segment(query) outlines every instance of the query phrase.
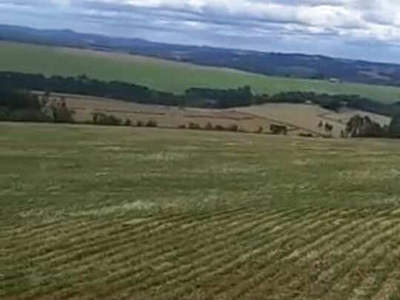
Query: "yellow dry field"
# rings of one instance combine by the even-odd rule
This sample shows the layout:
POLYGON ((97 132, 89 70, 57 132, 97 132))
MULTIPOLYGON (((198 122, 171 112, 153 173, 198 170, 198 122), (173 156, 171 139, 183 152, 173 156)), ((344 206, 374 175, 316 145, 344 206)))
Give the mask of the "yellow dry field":
MULTIPOLYGON (((159 127, 172 128, 177 128, 182 125, 187 125, 192 122, 198 124, 203 128, 210 122, 213 126, 220 125, 226 128, 232 125, 238 125, 240 129, 249 132, 256 132, 261 126, 267 133, 271 124, 288 125, 278 120, 269 120, 263 117, 255 116, 242 112, 231 109, 222 110, 218 109, 208 109, 186 108, 172 107, 157 105, 146 105, 133 103, 112 99, 108 99, 95 97, 53 93, 51 98, 56 100, 62 97, 66 99, 68 106, 75 111, 74 119, 79 122, 91 121, 93 113, 104 113, 113 115, 123 120, 130 119, 133 125, 139 121, 145 123, 151 120, 156 121, 159 127)), ((303 131, 294 126, 289 126, 289 135, 298 135, 303 131)))
POLYGON ((317 135, 322 134, 327 134, 326 131, 318 126, 320 122, 333 124, 333 137, 340 137, 341 131, 345 131, 346 124, 350 118, 358 114, 362 116, 368 116, 373 120, 383 125, 388 125, 390 122, 390 118, 385 116, 375 114, 356 110, 347 109, 343 109, 337 113, 329 110, 324 109, 318 106, 310 104, 267 104, 261 105, 234 109, 238 112, 250 114, 249 116, 259 117, 267 119, 271 121, 279 121, 306 131, 311 132, 317 135))
POLYGON ((157 122, 158 127, 169 128, 177 128, 183 125, 187 126, 191 123, 196 123, 204 129, 209 122, 214 126, 220 125, 226 128, 236 124, 241 130, 248 132, 256 132, 261 126, 264 132, 268 132, 271 124, 288 126, 288 135, 295 136, 302 134, 311 134, 318 137, 325 136, 341 137, 341 131, 345 131, 346 124, 353 115, 369 116, 373 120, 383 125, 387 125, 391 122, 389 117, 351 109, 342 109, 338 113, 310 104, 268 104, 248 107, 228 109, 210 109, 188 108, 171 107, 159 105, 148 105, 132 103, 119 100, 77 95, 53 93, 51 98, 55 100, 63 98, 67 101, 68 106, 75 111, 74 118, 77 122, 84 122, 92 120, 93 113, 103 113, 116 116, 124 121, 128 119, 135 125, 138 121, 145 123, 151 120, 157 122), (320 122, 328 123, 334 126, 331 134, 318 126, 320 122))

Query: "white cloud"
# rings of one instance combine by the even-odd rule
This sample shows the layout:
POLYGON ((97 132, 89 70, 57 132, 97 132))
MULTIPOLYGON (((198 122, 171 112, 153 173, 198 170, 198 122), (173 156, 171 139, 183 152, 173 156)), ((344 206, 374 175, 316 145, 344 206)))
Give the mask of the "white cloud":
MULTIPOLYGON (((224 40, 224 38, 235 36, 243 39, 254 37, 277 41, 281 39, 287 41, 289 36, 298 41, 303 38, 314 38, 316 42, 329 39, 335 39, 347 43, 359 42, 378 43, 386 43, 392 45, 400 45, 400 0, 13 0, 0 0, 0 8, 12 5, 14 13, 18 13, 18 7, 24 7, 24 15, 28 7, 34 7, 31 14, 49 16, 49 21, 56 26, 58 21, 63 17, 77 22, 71 21, 71 27, 75 28, 80 24, 92 24, 88 31, 96 27, 98 32, 104 29, 107 33, 111 31, 108 26, 114 26, 130 28, 145 28, 156 37, 161 36, 158 31, 167 32, 181 32, 184 43, 186 36, 198 37, 199 40, 207 36, 205 43, 209 40, 224 40)), ((179 35, 175 34, 174 42, 179 42, 179 35)), ((39 20, 39 24, 44 24, 45 20, 39 20)), ((133 36, 136 32, 129 31, 133 36)))
POLYGON ((62 3, 72 2, 72 5, 88 7, 94 5, 99 9, 116 10, 120 8, 143 9, 162 12, 167 11, 176 11, 194 17, 204 23, 219 23, 224 21, 240 25, 244 23, 257 21, 260 25, 273 23, 284 24, 299 24, 303 26, 303 31, 309 30, 310 34, 329 31, 355 38, 370 38, 380 40, 385 40, 400 43, 400 1, 396 0, 305 0, 301 1, 295 0, 214 0, 102 0, 76 1, 55 1, 62 3))

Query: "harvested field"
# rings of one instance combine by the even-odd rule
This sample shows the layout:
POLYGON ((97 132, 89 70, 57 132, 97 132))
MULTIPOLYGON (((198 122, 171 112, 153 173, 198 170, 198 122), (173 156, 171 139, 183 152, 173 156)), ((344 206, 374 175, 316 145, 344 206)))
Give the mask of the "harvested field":
POLYGON ((383 125, 388 125, 391 119, 385 116, 349 109, 343 109, 337 113, 327 110, 315 105, 297 104, 268 104, 248 107, 228 109, 203 109, 170 107, 158 105, 147 105, 131 103, 118 100, 76 95, 52 93, 51 99, 66 99, 68 106, 75 111, 74 119, 78 122, 83 122, 92 120, 93 113, 104 113, 113 115, 123 120, 129 119, 134 124, 139 121, 146 123, 150 120, 156 121, 159 127, 170 128, 177 128, 182 125, 187 125, 194 122, 204 129, 209 122, 214 127, 219 125, 225 128, 236 125, 242 130, 248 132, 256 132, 261 126, 267 134, 272 124, 287 126, 289 136, 296 136, 303 134, 311 134, 317 137, 326 136, 341 137, 341 131, 345 130, 346 124, 351 117, 357 114, 366 115, 383 125), (319 122, 333 124, 333 132, 327 132, 322 128, 318 127, 319 122))
POLYGON ((236 109, 237 112, 247 113, 251 116, 264 118, 272 121, 277 120, 283 123, 290 124, 305 131, 312 132, 315 134, 328 134, 323 128, 319 128, 319 122, 332 124, 333 126, 332 136, 339 137, 341 136, 341 132, 345 130, 346 124, 350 119, 352 117, 358 114, 362 116, 368 116, 373 120, 383 125, 389 125, 391 118, 389 117, 361 111, 349 109, 341 109, 338 113, 324 109, 318 106, 309 104, 266 104, 264 105, 240 108, 236 109))
POLYGON ((393 141, 304 139, 263 135, 118 127, 60 126, 0 123, 0 299, 76 299, 137 299, 141 300, 178 299, 329 299, 400 299, 400 187, 398 183, 400 178, 400 143, 393 141))
MULTIPOLYGON (((191 123, 195 123, 204 129, 209 122, 213 127, 220 125, 226 129, 233 125, 237 125, 242 130, 248 132, 257 132, 261 126, 264 132, 269 132, 270 125, 275 123, 282 124, 281 122, 251 115, 231 109, 208 109, 186 108, 172 107, 157 105, 145 105, 126 102, 118 100, 84 96, 53 93, 51 99, 60 99, 63 97, 66 101, 69 107, 75 111, 74 118, 77 122, 83 122, 92 120, 93 113, 104 113, 113 115, 123 120, 129 119, 134 124, 139 121, 146 123, 150 120, 156 121, 159 127, 170 128, 177 128, 182 125, 188 126, 191 123)), ((289 130, 289 135, 297 135, 301 132, 306 132, 308 131, 300 130, 295 126, 288 126, 289 130)))

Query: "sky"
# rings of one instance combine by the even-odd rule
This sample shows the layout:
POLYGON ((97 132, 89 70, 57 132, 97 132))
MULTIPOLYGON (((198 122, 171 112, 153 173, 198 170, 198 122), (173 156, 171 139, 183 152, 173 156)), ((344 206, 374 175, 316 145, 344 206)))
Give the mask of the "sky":
POLYGON ((347 58, 400 63, 400 0, 0 0, 0 23, 5 24, 29 26, 39 28, 71 29, 79 32, 103 34, 111 36, 144 38, 153 41, 182 44, 205 45, 220 47, 279 52, 318 54, 347 58))

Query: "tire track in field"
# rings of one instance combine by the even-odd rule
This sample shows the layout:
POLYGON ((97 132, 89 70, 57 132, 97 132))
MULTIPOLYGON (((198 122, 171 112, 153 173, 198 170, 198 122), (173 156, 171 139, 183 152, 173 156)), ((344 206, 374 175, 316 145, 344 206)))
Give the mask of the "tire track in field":
POLYGON ((386 300, 399 299, 400 291, 400 264, 397 264, 393 265, 392 270, 387 276, 381 286, 379 290, 377 290, 376 294, 371 297, 371 300, 386 300))
MULTIPOLYGON (((198 251, 194 252, 187 250, 179 255, 177 259, 181 262, 181 266, 177 268, 166 268, 163 274, 164 277, 154 279, 150 278, 149 282, 144 287, 139 289, 139 291, 145 290, 153 286, 159 285, 163 282, 168 282, 168 284, 177 283, 180 285, 184 282, 189 282, 194 278, 199 277, 200 275, 209 272, 208 268, 212 262, 212 266, 224 264, 224 262, 233 258, 222 256, 226 251, 226 245, 232 243, 237 240, 250 240, 254 238, 252 231, 259 232, 270 228, 272 232, 278 226, 279 230, 274 232, 275 235, 287 229, 292 224, 293 219, 282 220, 282 222, 269 224, 261 220, 257 220, 256 225, 251 227, 250 229, 242 227, 240 231, 228 236, 225 232, 222 232, 220 241, 209 248, 210 243, 206 241, 201 245, 196 246, 198 251), (199 252, 205 252, 206 254, 199 259, 199 252), (240 237, 248 235, 243 239, 240 237), (215 257, 220 257, 216 261, 215 257), (181 278, 180 276, 183 276, 187 278, 181 278), (282 224, 286 224, 285 228, 282 224), (267 228, 263 226, 268 225, 267 228)), ((138 291, 138 285, 132 290, 129 291, 132 293, 138 291)))
MULTIPOLYGON (((346 273, 346 268, 349 261, 349 255, 358 251, 358 249, 366 244, 370 244, 372 240, 376 240, 376 238, 382 230, 390 230, 391 225, 387 225, 383 226, 383 228, 379 226, 382 221, 378 221, 376 228, 368 233, 358 237, 343 246, 341 250, 339 255, 336 254, 332 263, 328 265, 328 268, 320 270, 315 276, 318 276, 316 280, 311 284, 316 285, 314 284, 320 285, 322 289, 315 291, 315 286, 307 293, 311 293, 314 298, 319 299, 325 297, 326 293, 330 293, 330 288, 336 281, 340 279, 342 275, 346 273), (337 269, 342 270, 342 272, 337 272, 337 269)), ((397 222, 395 226, 399 225, 397 222)), ((326 255, 329 256, 329 253, 326 255)))
POLYGON ((383 258, 372 270, 367 273, 365 278, 362 281, 352 292, 348 300, 367 300, 372 299, 373 295, 377 293, 380 289, 384 282, 389 276, 393 270, 393 266, 399 267, 400 257, 400 246, 392 245, 392 247, 388 247, 385 243, 384 248, 385 253, 383 258))
MULTIPOLYGON (((168 222, 168 217, 164 220, 162 219, 157 221, 151 220, 145 224, 142 224, 142 226, 137 226, 133 228, 130 226, 114 229, 113 230, 121 231, 129 235, 129 230, 136 230, 137 232, 146 231, 143 229, 147 229, 145 226, 153 226, 155 222, 156 224, 155 228, 164 222, 168 222)), ((48 252, 42 253, 39 248, 38 253, 40 254, 35 258, 42 258, 42 260, 36 262, 36 264, 42 267, 41 264, 46 263, 48 264, 55 261, 51 260, 48 260, 48 258, 44 259, 42 255, 46 256, 48 252)), ((66 257, 62 256, 62 254, 69 254, 68 249, 65 249, 56 255, 53 250, 53 257, 57 260, 63 258, 67 259, 65 264, 71 264, 70 260, 66 257)), ((82 248, 81 246, 87 246, 87 238, 83 236, 82 240, 85 242, 82 244, 76 244, 72 247, 81 251, 81 253, 87 251, 86 247, 82 248)), ((74 236, 77 232, 72 232, 71 235, 74 236)), ((177 216, 174 218, 182 218, 182 216, 177 216)), ((116 240, 119 240, 114 236, 112 237, 116 240)), ((107 239, 110 238, 106 236, 103 238, 107 239)), ((73 257, 78 260, 79 260, 79 257, 73 257)), ((190 215, 186 217, 190 220, 190 215)), ((50 274, 47 276, 55 276, 50 274)), ((28 258, 32 261, 34 259, 28 258)), ((151 227, 147 228, 150 229, 153 227, 151 227)), ((84 231, 87 233, 87 230, 84 231)), ((21 259, 20 257, 17 259, 21 259)), ((2 282, 5 284, 7 283, 2 282)))
MULTIPOLYGON (((124 253, 128 250, 131 250, 132 248, 131 242, 140 241, 139 237, 140 239, 149 234, 145 232, 139 232, 139 236, 130 235, 126 236, 131 240, 129 240, 119 238, 117 245, 115 244, 108 245, 106 240, 106 247, 108 248, 112 247, 107 254, 106 257, 111 257, 112 260, 116 255, 120 253, 124 253), (119 245, 118 244, 123 245, 123 247, 114 247, 119 245)), ((151 252, 150 249, 158 249, 160 240, 157 241, 158 238, 160 234, 170 232, 167 230, 172 229, 172 233, 182 231, 182 228, 179 226, 179 223, 168 222, 168 226, 159 227, 158 235, 155 235, 151 238, 156 240, 153 242, 148 240, 148 248, 143 248, 137 249, 136 254, 140 254, 140 252, 151 252)), ((82 260, 73 260, 73 266, 66 264, 67 269, 68 267, 67 273, 73 272, 67 275, 73 276, 73 274, 79 276, 80 271, 88 268, 85 266, 85 262, 90 262, 96 258, 101 259, 103 255, 102 251, 98 254, 97 249, 94 252, 94 256, 90 256, 86 255, 82 260), (78 269, 71 268, 75 266, 78 269)), ((186 226, 183 231, 187 233, 191 228, 196 226, 198 223, 195 218, 190 218, 187 220, 183 220, 181 225, 186 223, 186 226), (188 224, 192 224, 189 227, 188 224)), ((219 221, 223 222, 227 217, 229 222, 230 218, 235 218, 236 215, 232 213, 226 214, 221 214, 219 221)), ((54 266, 61 270, 63 267, 56 264, 54 266)), ((130 253, 126 254, 128 258, 136 253, 130 253)), ((58 274, 60 278, 66 274, 62 272, 58 274)), ((204 220, 206 220, 210 216, 205 216, 204 220)), ((243 212, 238 211, 238 214, 243 213, 243 212)), ((124 263, 125 259, 120 260, 124 263)), ((180 236, 172 235, 176 237, 180 236)), ((58 288, 62 288, 59 285, 58 288)))
MULTIPOLYGON (((275 263, 267 266, 262 267, 258 273, 253 275, 248 278, 243 278, 244 282, 238 284, 238 286, 233 288, 232 291, 228 291, 229 295, 235 299, 242 297, 250 296, 253 291, 259 290, 267 278, 274 278, 279 272, 279 268, 287 268, 288 263, 293 264, 300 259, 296 257, 290 260, 286 260, 285 264, 281 267, 281 260, 289 257, 293 253, 285 250, 282 254, 281 252, 280 255, 274 256, 275 263)), ((307 248, 307 242, 298 245, 303 248, 307 248)), ((319 235, 320 237, 317 236, 318 239, 323 242, 323 236, 319 235)), ((322 245, 315 244, 313 250, 317 248, 322 245)), ((269 282, 273 283, 274 279, 269 282)), ((373 225, 373 223, 369 225, 373 225)), ((295 247, 298 248, 298 246, 295 247)))
MULTIPOLYGON (((323 298, 325 294, 324 289, 325 291, 328 287, 327 283, 330 279, 324 278, 324 273, 325 274, 337 264, 340 264, 343 258, 340 256, 336 256, 329 264, 325 264, 322 269, 318 270, 316 273, 312 274, 312 278, 308 279, 306 288, 304 288, 305 284, 300 282, 297 283, 297 286, 291 286, 291 291, 285 295, 287 297, 282 299, 293 299, 294 297, 302 299, 302 297, 314 297, 317 299, 323 298), (323 286, 323 291, 315 291, 315 285, 323 286), (318 296, 315 295, 316 292, 318 296)), ((383 216, 382 219, 374 219, 369 221, 368 226, 362 226, 361 229, 361 235, 355 235, 352 240, 347 240, 347 243, 342 244, 342 248, 341 253, 346 254, 355 251, 360 247, 366 243, 368 243, 370 239, 375 237, 380 231, 382 229, 379 225, 385 220, 385 216, 383 216), (373 231, 368 234, 362 234, 372 226, 373 231)), ((332 273, 333 280, 339 276, 339 274, 332 273)), ((323 256, 330 258, 330 253, 326 252, 323 256)), ((383 228, 384 229, 391 228, 388 226, 383 228)), ((337 249, 337 246, 331 248, 337 249)))
MULTIPOLYGON (((314 241, 311 243, 304 242, 299 245, 303 246, 300 249, 297 245, 294 250, 290 249, 281 253, 279 251, 275 251, 275 253, 269 254, 266 252, 259 252, 259 258, 264 254, 268 254, 268 258, 269 260, 273 259, 274 261, 271 265, 275 272, 265 269, 264 266, 260 266, 258 270, 270 271, 269 275, 266 274, 265 277, 270 276, 276 276, 275 273, 279 273, 278 267, 284 267, 280 265, 285 257, 287 261, 291 256, 293 261, 298 258, 292 254, 299 252, 299 250, 306 249, 310 249, 311 244, 313 248, 317 248, 321 243, 323 245, 324 239, 319 237, 328 234, 345 231, 349 228, 356 227, 351 224, 346 224, 343 226, 338 225, 334 226, 328 225, 328 228, 324 231, 319 233, 311 239, 314 241)), ((237 281, 241 282, 246 282, 246 278, 242 276, 242 278, 237 281)), ((217 292, 223 294, 225 292, 221 287, 217 292)), ((353 210, 347 214, 359 213, 353 210)), ((253 280, 250 275, 247 279, 253 280)), ((233 287, 233 289, 238 289, 238 287, 233 287)), ((262 283, 262 279, 259 283, 260 284, 262 283)), ((305 218, 309 218, 306 215, 305 218)), ((260 281, 260 275, 258 279, 260 281)), ((242 285, 245 287, 245 284, 242 285)))
MULTIPOLYGON (((177 220, 194 219, 191 215, 180 214, 178 215, 165 215, 155 218, 147 218, 146 220, 139 223, 135 223, 134 230, 132 225, 124 223, 131 221, 128 219, 114 223, 118 227, 113 229, 109 223, 111 232, 107 234, 115 233, 112 238, 114 240, 118 240, 120 235, 132 230, 129 234, 140 232, 153 233, 153 228, 157 228, 164 225, 164 223, 169 223, 174 222, 177 220), (119 227, 123 225, 123 229, 119 227)), ((96 239, 96 233, 88 238, 85 234, 94 232, 92 230, 86 230, 83 232, 72 231, 70 236, 66 237, 67 238, 74 237, 75 239, 68 241, 65 246, 63 243, 61 249, 55 249, 50 253, 51 257, 43 257, 39 255, 34 255, 34 260, 38 261, 42 260, 47 262, 52 257, 59 257, 57 251, 70 253, 77 250, 81 250, 87 246, 90 247, 94 246, 94 242, 100 243, 103 241, 96 239)), ((109 236, 105 236, 105 231, 97 230, 99 236, 103 236, 104 239, 109 239, 109 236)), ((212 216, 224 215, 226 213, 217 213, 212 216)), ((200 218, 208 218, 210 215, 200 216, 200 218)), ((230 212, 234 214, 234 211, 230 212)), ((97 229, 103 229, 102 227, 97 229)))
MULTIPOLYGON (((60 256, 54 256, 54 259, 47 262, 45 261, 42 263, 46 263, 46 267, 52 271, 45 279, 49 278, 47 285, 52 285, 54 280, 58 278, 62 282, 61 278, 65 275, 65 272, 79 273, 82 268, 86 268, 88 267, 84 264, 89 261, 90 262, 96 259, 102 259, 103 250, 118 252, 121 248, 111 248, 110 244, 114 243, 112 246, 124 245, 127 241, 126 239, 136 240, 135 239, 137 235, 156 235, 168 230, 174 225, 167 219, 166 221, 158 222, 155 224, 149 223, 152 229, 149 233, 145 228, 132 227, 130 226, 117 229, 120 231, 117 236, 114 235, 111 239, 107 236, 100 241, 94 240, 96 247, 90 247, 86 242, 83 244, 77 244, 76 247, 77 253, 73 253, 72 257, 68 251, 63 251, 60 256), (120 235, 122 231, 124 235, 120 235)), ((175 218, 184 224, 191 217, 179 216, 175 218)), ((30 289, 24 297, 35 297, 35 290, 30 289)), ((62 283, 58 285, 55 282, 57 288, 62 289, 66 287, 62 283)), ((41 289, 38 293, 43 292, 43 285, 41 289)))
MULTIPOLYGON (((243 251, 239 251, 238 257, 230 257, 224 258, 224 256, 220 259, 219 268, 214 267, 214 265, 210 267, 203 267, 201 260, 198 263, 201 272, 188 273, 192 276, 185 275, 182 279, 178 277, 172 281, 176 283, 174 288, 171 287, 170 290, 173 290, 171 297, 166 296, 165 299, 174 299, 184 295, 186 293, 191 289, 190 285, 182 288, 182 284, 198 278, 198 282, 205 281, 209 281, 211 277, 219 273, 218 280, 220 280, 221 276, 229 269, 239 269, 241 265, 245 263, 249 258, 255 255, 264 248, 269 249, 274 247, 278 240, 283 243, 283 239, 272 239, 276 236, 279 236, 289 229, 292 231, 297 228, 301 228, 305 231, 312 229, 321 225, 321 223, 315 224, 314 219, 309 215, 305 218, 303 217, 300 222, 296 223, 290 222, 285 227, 281 227, 279 231, 274 233, 274 235, 270 236, 266 233, 264 233, 264 238, 256 239, 255 243, 248 246, 240 250, 245 250, 245 254, 240 254, 243 251), (216 268, 219 271, 215 271, 216 268)), ((285 237, 285 241, 291 240, 297 232, 285 237)), ((333 218, 332 211, 326 213, 326 219, 333 218)), ((212 292, 212 294, 217 294, 219 290, 212 292)), ((315 214, 321 216, 322 216, 320 211, 315 214)), ((249 237, 254 239, 254 236, 249 237)))
MULTIPOLYGON (((104 284, 110 285, 114 282, 118 282, 118 286, 123 284, 122 278, 129 282, 133 281, 132 280, 132 275, 135 274, 150 264, 150 263, 155 264, 156 260, 161 258, 172 249, 168 248, 166 249, 155 245, 154 249, 158 252, 148 251, 143 251, 141 252, 146 253, 146 257, 141 256, 137 257, 133 260, 128 261, 129 266, 135 264, 131 263, 136 261, 140 263, 140 265, 135 265, 135 268, 130 268, 126 270, 123 267, 127 264, 126 259, 130 259, 131 256, 128 252, 127 257, 120 258, 117 262, 122 264, 116 265, 118 266, 113 265, 113 269, 115 269, 115 274, 111 273, 105 282, 98 284, 106 285, 104 284)), ((192 232, 187 232, 186 234, 189 239, 184 238, 180 237, 174 237, 178 243, 182 243, 183 245, 200 240, 205 240, 202 236, 197 235, 193 235, 192 232)), ((297 210, 293 210, 290 212, 282 212, 279 214, 270 215, 270 218, 280 219, 282 217, 282 214, 298 214, 297 210)), ((243 225, 238 222, 234 222, 232 230, 234 230, 243 225)), ((209 232, 206 232, 206 236, 209 236, 209 238, 213 238, 215 234, 214 230, 209 232)), ((165 244, 172 244, 168 235, 165 240, 165 244)), ((254 214, 251 214, 246 218, 250 220, 254 219, 254 214)), ((228 226, 231 222, 231 219, 235 218, 230 218, 226 223, 228 226)), ((227 230, 223 226, 218 230, 222 231, 227 230)), ((205 224, 206 228, 210 226, 210 224, 205 224)))
POLYGON ((347 255, 349 258, 345 260, 340 266, 338 275, 335 280, 331 283, 328 294, 326 296, 327 299, 336 299, 341 300, 348 296, 354 288, 354 286, 357 286, 362 279, 360 275, 358 267, 362 264, 368 265, 372 268, 377 265, 385 254, 385 251, 381 251, 382 245, 387 239, 399 235, 395 240, 396 242, 400 241, 400 221, 397 219, 394 226, 387 225, 383 228, 381 233, 374 236, 360 247, 347 255), (353 283, 353 278, 355 279, 353 283))
MULTIPOLYGON (((328 257, 329 252, 334 248, 345 245, 350 242, 353 243, 362 237, 360 234, 364 233, 365 229, 379 224, 386 219, 386 214, 391 210, 386 210, 379 213, 380 217, 367 221, 365 216, 358 216, 356 220, 350 223, 346 223, 338 232, 333 231, 331 234, 325 235, 316 241, 323 245, 315 249, 312 243, 301 251, 296 251, 284 259, 284 260, 296 265, 292 267, 286 268, 278 274, 274 276, 274 286, 281 290, 281 286, 285 286, 285 291, 278 291, 274 292, 278 297, 292 299, 302 293, 300 291, 305 287, 304 279, 299 281, 299 274, 298 270, 308 269, 306 276, 307 285, 310 284, 308 276, 316 277, 320 273, 322 272, 324 265, 321 265, 322 269, 318 270, 318 272, 310 272, 315 269, 309 267, 310 261, 315 262, 320 257, 328 257), (324 239, 327 243, 323 243, 324 239)), ((346 221, 355 217, 352 215, 346 216, 346 221)))

